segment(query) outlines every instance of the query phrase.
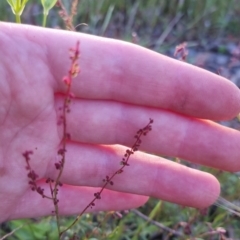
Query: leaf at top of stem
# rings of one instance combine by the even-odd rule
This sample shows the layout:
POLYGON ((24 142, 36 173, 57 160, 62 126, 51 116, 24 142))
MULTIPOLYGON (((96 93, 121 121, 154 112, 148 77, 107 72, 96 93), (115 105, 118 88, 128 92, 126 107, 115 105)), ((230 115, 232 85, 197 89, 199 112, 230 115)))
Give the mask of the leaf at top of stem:
POLYGON ((48 15, 49 10, 54 7, 54 6, 57 2, 57 0, 41 0, 42 5, 44 9, 44 14, 48 15))
POLYGON ((28 0, 7 0, 7 1, 11 7, 12 10, 14 14, 20 16, 22 13, 28 0))

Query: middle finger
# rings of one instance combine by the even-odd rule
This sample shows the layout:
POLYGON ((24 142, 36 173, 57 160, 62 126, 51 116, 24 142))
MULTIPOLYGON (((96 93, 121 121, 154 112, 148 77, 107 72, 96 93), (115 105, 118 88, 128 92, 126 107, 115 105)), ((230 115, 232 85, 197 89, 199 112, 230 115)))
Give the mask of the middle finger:
MULTIPOLYGON (((78 142, 94 144, 120 144, 126 146, 132 146, 136 131, 147 124, 149 118, 154 119, 153 130, 144 140, 141 146, 141 150, 159 155, 173 157, 179 157, 189 161, 216 168, 228 171, 236 171, 240 170, 240 162, 238 157, 240 154, 239 141, 240 143, 240 132, 220 125, 211 121, 199 119, 191 118, 168 111, 159 109, 137 106, 109 101, 81 100, 75 98, 70 107, 72 111, 67 115, 68 129, 72 140, 78 142)), ((58 97, 57 103, 60 107, 62 99, 58 97)))

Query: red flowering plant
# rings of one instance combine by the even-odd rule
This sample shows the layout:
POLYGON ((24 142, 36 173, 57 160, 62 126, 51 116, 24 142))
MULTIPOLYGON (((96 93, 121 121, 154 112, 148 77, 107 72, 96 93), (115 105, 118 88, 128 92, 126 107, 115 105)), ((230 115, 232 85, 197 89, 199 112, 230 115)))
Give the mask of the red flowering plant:
POLYGON ((101 199, 101 195, 104 190, 108 184, 112 185, 114 184, 113 179, 118 175, 124 172, 124 167, 130 166, 129 161, 130 157, 134 154, 134 152, 138 151, 142 141, 142 136, 146 136, 148 132, 152 130, 152 124, 154 120, 150 119, 148 124, 144 127, 138 130, 134 137, 135 139, 134 143, 131 148, 126 150, 124 156, 120 162, 121 167, 110 175, 107 175, 103 180, 103 185, 100 190, 94 194, 93 198, 80 213, 76 218, 68 227, 61 231, 60 226, 59 201, 58 197, 59 187, 63 186, 61 179, 66 161, 67 141, 71 139, 67 126, 67 116, 71 111, 70 106, 74 95, 71 91, 72 83, 74 78, 80 73, 80 69, 78 61, 80 54, 80 43, 78 40, 75 47, 70 49, 70 56, 71 64, 67 75, 63 77, 63 82, 65 85, 65 90, 64 99, 61 107, 58 108, 59 112, 59 115, 57 124, 62 126, 62 139, 57 153, 61 158, 55 164, 55 168, 58 173, 55 179, 49 177, 46 179, 46 183, 49 184, 50 191, 50 195, 45 194, 45 189, 38 185, 37 181, 39 177, 35 170, 31 166, 31 156, 35 153, 31 150, 26 150, 22 155, 26 162, 26 169, 30 187, 32 191, 35 191, 44 198, 51 200, 53 203, 54 209, 52 212, 56 217, 59 238, 63 237, 64 233, 76 224, 82 215, 86 212, 88 208, 93 208, 95 205, 95 201, 101 199))

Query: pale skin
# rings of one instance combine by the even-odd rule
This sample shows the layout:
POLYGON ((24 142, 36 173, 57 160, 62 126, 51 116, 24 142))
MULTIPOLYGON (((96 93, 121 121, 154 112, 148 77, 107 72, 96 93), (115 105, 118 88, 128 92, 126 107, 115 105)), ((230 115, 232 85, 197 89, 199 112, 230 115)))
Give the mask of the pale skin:
POLYGON ((191 207, 204 208, 214 203, 220 192, 220 185, 215 177, 207 173, 188 168, 158 156, 176 156, 200 164, 227 171, 235 172, 240 170, 240 135, 238 131, 221 126, 213 121, 234 118, 240 111, 240 93, 237 87, 228 80, 222 77, 129 43, 87 35, 58 30, 50 30, 22 25, 0 23, 0 130, 0 222, 13 219, 34 217, 50 215, 53 208, 52 202, 31 191, 28 182, 25 160, 21 154, 27 150, 32 150, 31 165, 39 176, 38 184, 48 193, 49 186, 44 181, 47 177, 55 178, 57 174, 54 164, 57 160, 57 152, 62 136, 61 126, 57 125, 58 115, 58 107, 62 105, 65 86, 62 79, 67 73, 70 64, 68 50, 80 40, 80 63, 81 73, 73 80, 72 91, 75 95, 67 121, 72 140, 68 142, 66 163, 61 180, 64 185, 59 190, 59 207, 61 215, 78 214, 93 199, 93 195, 103 184, 103 179, 117 170, 125 150, 133 144, 135 132, 146 125, 150 118, 154 119, 153 129, 143 140, 140 151, 135 153, 130 159, 130 166, 114 179, 114 185, 103 191, 102 200, 97 200, 96 206, 88 211, 113 210, 129 209, 141 206, 147 201, 149 196, 191 207))

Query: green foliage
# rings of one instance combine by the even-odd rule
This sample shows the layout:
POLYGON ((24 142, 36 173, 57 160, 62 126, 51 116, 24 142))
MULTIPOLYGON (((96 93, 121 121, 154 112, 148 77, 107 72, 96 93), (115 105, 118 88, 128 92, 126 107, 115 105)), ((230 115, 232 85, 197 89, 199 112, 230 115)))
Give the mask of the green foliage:
MULTIPOLYGON (((156 41, 155 50, 159 50, 160 46, 167 47, 170 45, 177 44, 182 41, 190 41, 194 40, 203 41, 206 37, 215 39, 224 35, 229 34, 239 35, 239 18, 240 6, 237 0, 204 0, 200 1, 184 0, 156 0, 146 1, 134 0, 130 1, 116 0, 103 0, 99 1, 93 0, 81 0, 77 12, 74 24, 75 26, 82 23, 87 23, 87 26, 80 25, 77 30, 95 34, 126 39, 130 39, 133 31, 137 32, 140 37, 141 44, 147 46, 152 43, 153 40, 156 41), (158 42, 155 40, 159 39, 166 29, 169 29, 170 21, 177 20, 175 25, 169 30, 171 30, 163 40, 158 42)), ((48 26, 53 27, 59 26, 63 27, 61 19, 57 17, 57 9, 52 9, 52 15, 48 12, 55 4, 57 0, 28 0, 29 7, 28 16, 21 18, 28 19, 25 23, 32 24, 44 25, 44 21, 39 21, 39 16, 33 9, 41 4, 43 6, 44 18, 50 14, 52 19, 48 21, 48 26)), ((8 21, 12 19, 7 12, 6 1, 0 1, 0 19, 4 21, 8 21)), ((71 11, 71 1, 67 0, 61 0, 69 13, 71 11)), ((26 0, 9 0, 9 2, 17 3, 17 1, 22 3, 26 0)))
POLYGON ((43 8, 43 24, 41 25, 46 26, 47 17, 49 13, 50 9, 52 9, 56 3, 58 1, 56 0, 41 0, 41 1, 43 8))
POLYGON ((11 7, 12 11, 16 17, 16 22, 20 23, 21 22, 20 17, 24 9, 26 4, 29 1, 27 0, 7 0, 7 1, 11 7))
POLYGON ((53 222, 52 218, 46 218, 38 221, 24 220, 15 220, 10 222, 8 227, 12 229, 16 229, 16 228, 20 227, 11 237, 11 235, 6 239, 12 240, 16 239, 21 240, 33 240, 31 239, 38 240, 49 239, 53 240, 57 240, 58 238, 58 233, 56 230, 56 224, 55 219, 53 222))
POLYGON ((58 0, 41 0, 42 5, 44 10, 44 14, 48 14, 51 8, 52 9, 53 8, 57 1, 58 0))

